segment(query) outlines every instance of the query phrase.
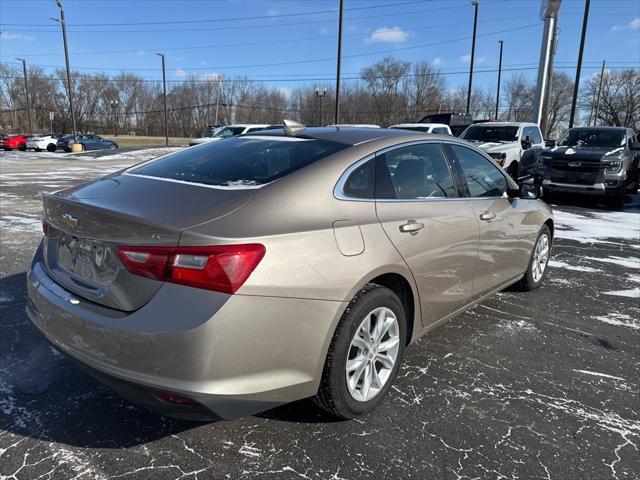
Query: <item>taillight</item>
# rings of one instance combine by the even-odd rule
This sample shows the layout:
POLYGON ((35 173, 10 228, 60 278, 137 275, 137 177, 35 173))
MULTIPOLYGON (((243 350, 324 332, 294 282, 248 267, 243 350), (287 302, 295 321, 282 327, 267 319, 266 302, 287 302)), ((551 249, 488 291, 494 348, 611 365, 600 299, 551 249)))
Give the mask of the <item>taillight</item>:
POLYGON ((124 246, 118 248, 118 256, 129 272, 157 280, 233 294, 240 288, 265 255, 265 247, 260 244, 245 244, 196 247, 158 247, 124 246))
POLYGON ((42 230, 45 237, 48 235, 48 231, 49 225, 47 221, 43 218, 42 221, 42 230))
POLYGON ((198 405, 198 402, 189 398, 178 395, 173 393, 161 391, 156 391, 155 394, 163 400, 170 403, 188 405, 198 405))

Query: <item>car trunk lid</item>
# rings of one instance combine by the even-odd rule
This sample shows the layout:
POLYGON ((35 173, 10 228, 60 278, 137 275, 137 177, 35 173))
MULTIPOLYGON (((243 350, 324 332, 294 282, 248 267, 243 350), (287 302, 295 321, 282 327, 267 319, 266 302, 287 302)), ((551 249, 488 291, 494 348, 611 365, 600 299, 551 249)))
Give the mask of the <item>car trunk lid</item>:
POLYGON ((83 186, 53 194, 43 194, 43 202, 48 231, 43 250, 45 264, 52 277, 65 288, 77 295, 104 306, 126 311, 136 310, 149 301, 162 285, 162 282, 133 274, 127 271, 118 257, 117 248, 124 245, 176 247, 182 230, 230 213, 248 202, 256 191, 249 189, 223 190, 195 185, 128 175, 115 174, 83 186))

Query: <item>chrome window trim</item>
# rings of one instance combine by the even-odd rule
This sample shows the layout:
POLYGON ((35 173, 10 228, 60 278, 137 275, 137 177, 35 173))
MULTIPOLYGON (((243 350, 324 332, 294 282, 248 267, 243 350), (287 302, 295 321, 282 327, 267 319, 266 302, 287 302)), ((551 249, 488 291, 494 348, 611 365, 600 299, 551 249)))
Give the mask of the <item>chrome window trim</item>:
MULTIPOLYGON (((396 203, 401 202, 406 203, 444 201, 453 201, 468 200, 473 197, 439 197, 408 199, 385 199, 352 197, 344 194, 344 187, 351 174, 358 168, 368 161, 375 159, 378 156, 397 149, 415 145, 430 144, 436 144, 442 147, 447 144, 457 144, 465 146, 462 142, 437 140, 416 140, 383 148, 366 156, 352 164, 343 172, 335 186, 333 192, 336 199, 345 201, 366 202, 373 202, 396 203)), ((443 148, 443 154, 447 163, 447 167, 453 181, 453 174, 450 163, 446 156, 446 153, 443 148)), ((496 199, 505 197, 478 197, 488 199, 492 198, 496 199)))

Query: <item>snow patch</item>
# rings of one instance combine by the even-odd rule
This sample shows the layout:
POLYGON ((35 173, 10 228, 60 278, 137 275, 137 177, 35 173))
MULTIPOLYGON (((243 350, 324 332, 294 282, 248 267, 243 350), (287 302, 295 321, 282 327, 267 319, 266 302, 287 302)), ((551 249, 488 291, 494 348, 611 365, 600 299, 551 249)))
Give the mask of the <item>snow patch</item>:
POLYGON ((41 231, 42 225, 42 219, 38 216, 29 216, 8 215, 0 217, 0 229, 12 232, 30 232, 41 231))
POLYGON ((598 316, 592 317, 596 320, 613 325, 618 326, 622 326, 637 330, 640 330, 640 320, 634 319, 630 316, 625 314, 615 313, 611 313, 607 316, 598 316))
POLYGON ((613 291, 603 292, 604 294, 631 298, 640 298, 640 287, 638 287, 628 290, 623 290, 613 291))
POLYGON ((640 214, 629 212, 592 212, 588 215, 583 215, 555 210, 554 217, 556 228, 556 237, 577 241, 581 243, 614 243, 606 239, 614 239, 637 240, 640 236, 640 214))
POLYGON ((568 270, 586 272, 601 272, 601 270, 590 267, 582 266, 575 266, 567 264, 566 262, 552 260, 548 262, 549 267, 559 268, 563 268, 568 270))

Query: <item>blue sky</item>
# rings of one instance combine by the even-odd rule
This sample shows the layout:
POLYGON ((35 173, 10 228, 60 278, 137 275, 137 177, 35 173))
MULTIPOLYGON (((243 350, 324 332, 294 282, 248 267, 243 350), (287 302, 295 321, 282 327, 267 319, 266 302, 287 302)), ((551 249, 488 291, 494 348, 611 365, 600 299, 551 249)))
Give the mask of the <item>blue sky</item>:
MULTIPOLYGON (((121 71, 131 71, 150 79, 161 79, 159 51, 166 53, 168 80, 181 81, 188 73, 204 78, 217 74, 246 75, 283 89, 290 89, 302 83, 332 85, 335 69, 338 0, 63 0, 67 20, 72 68, 87 72, 104 72, 112 76, 121 71)), ((466 84, 474 7, 466 0, 345 0, 343 59, 342 71, 345 78, 355 77, 363 67, 389 54, 408 61, 425 60, 438 66, 446 74, 450 89, 466 84)), ((505 40, 504 67, 508 78, 511 69, 521 69, 533 78, 539 57, 542 28, 540 17, 540 0, 480 0, 476 67, 479 71, 496 69, 498 61, 498 40, 505 40)), ((0 0, 0 61, 15 62, 14 57, 24 57, 30 65, 64 66, 64 59, 60 28, 49 19, 59 14, 54 0, 0 0)), ((603 58, 613 67, 640 67, 640 0, 592 0, 584 60, 584 77, 596 73, 603 58)), ((585 0, 563 0, 559 20, 560 31, 556 66, 574 76, 585 0)), ((477 85, 493 85, 497 79, 494 72, 479 72, 476 78, 477 85)))

